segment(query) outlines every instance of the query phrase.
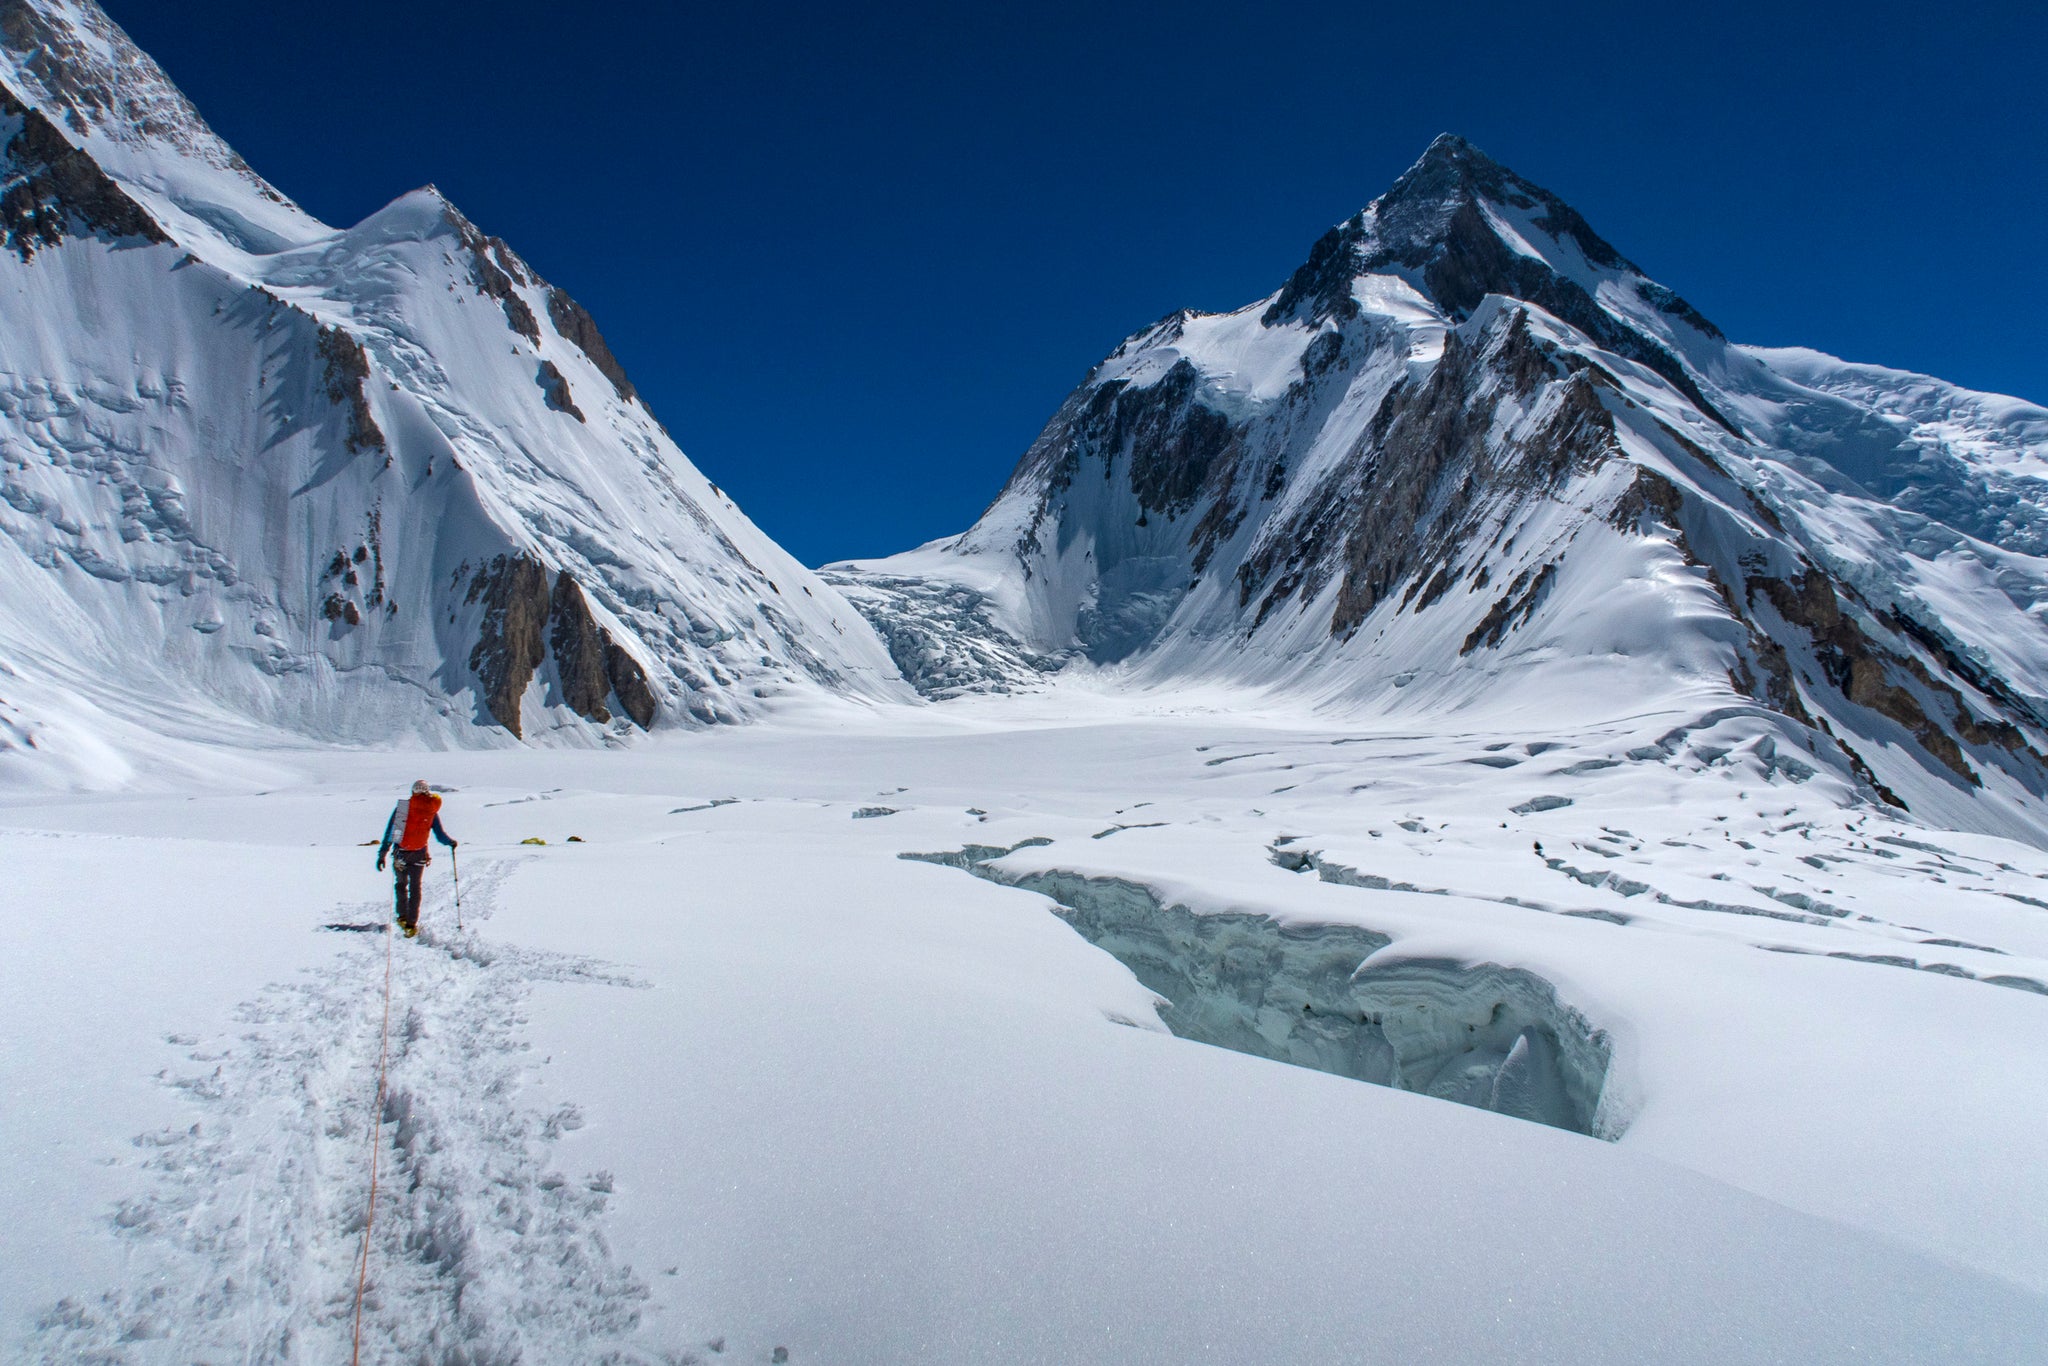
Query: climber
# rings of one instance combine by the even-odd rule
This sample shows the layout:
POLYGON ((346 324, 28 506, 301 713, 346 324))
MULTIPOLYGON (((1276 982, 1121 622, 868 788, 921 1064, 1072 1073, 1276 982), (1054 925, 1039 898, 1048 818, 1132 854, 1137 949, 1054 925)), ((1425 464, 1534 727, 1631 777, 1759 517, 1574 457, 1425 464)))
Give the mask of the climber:
POLYGON ((386 825, 375 867, 383 872, 387 854, 394 855, 394 890, 396 918, 406 937, 416 937, 423 871, 431 859, 428 847, 429 832, 451 851, 458 843, 446 833, 439 819, 441 800, 423 779, 413 783, 410 795, 398 801, 386 825))

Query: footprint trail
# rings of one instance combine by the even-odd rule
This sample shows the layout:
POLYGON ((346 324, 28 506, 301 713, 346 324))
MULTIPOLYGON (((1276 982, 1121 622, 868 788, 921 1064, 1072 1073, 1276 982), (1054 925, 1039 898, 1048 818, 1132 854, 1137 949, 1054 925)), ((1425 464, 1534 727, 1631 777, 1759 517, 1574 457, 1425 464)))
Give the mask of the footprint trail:
MULTIPOLYGON (((670 1362, 687 1358, 644 1345, 645 1281, 611 1255, 602 1227, 613 1184, 608 1172, 565 1173, 551 1166, 554 1144, 583 1121, 573 1104, 544 1110, 525 1097, 531 1072, 522 1035, 532 984, 562 981, 629 990, 646 984, 599 961, 504 945, 479 935, 512 863, 481 867, 464 888, 465 931, 424 929, 418 942, 395 945, 386 1106, 373 1117, 383 997, 383 935, 361 932, 323 969, 267 988, 239 1009, 235 1037, 192 1045, 189 1069, 161 1076, 196 1108, 192 1123, 138 1136, 148 1188, 111 1213, 127 1262, 120 1287, 64 1297, 37 1320, 27 1359, 48 1363, 334 1362, 348 1360, 373 1120, 383 1149, 363 1314, 363 1362, 670 1362)), ((343 907, 331 930, 382 924, 381 903, 343 907)), ((453 926, 452 908, 434 904, 423 924, 453 926)))

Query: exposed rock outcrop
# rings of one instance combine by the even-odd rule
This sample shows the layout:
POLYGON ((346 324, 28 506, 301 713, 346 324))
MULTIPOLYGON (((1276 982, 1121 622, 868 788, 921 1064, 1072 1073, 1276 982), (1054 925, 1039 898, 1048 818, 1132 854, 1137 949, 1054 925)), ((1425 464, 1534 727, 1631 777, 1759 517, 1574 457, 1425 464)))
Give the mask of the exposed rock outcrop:
POLYGON ((469 663, 483 689, 483 704, 494 720, 517 737, 522 735, 520 701, 545 657, 545 631, 551 604, 547 571, 539 563, 523 555, 499 555, 471 578, 467 602, 482 605, 483 613, 469 663))
POLYGON ((543 391, 546 402, 551 409, 566 413, 580 422, 586 421, 584 414, 576 405, 567 380, 551 361, 541 360, 538 366, 536 379, 543 391))
POLYGON ((1955 720, 1973 721, 1970 710, 1953 688, 1934 679, 1919 661, 1886 648, 1871 637, 1843 607, 1835 585, 1819 570, 1810 568, 1796 580, 1762 577, 1751 581, 1752 592, 1760 592, 1786 621, 1807 631, 1814 653, 1828 680, 1849 702, 1875 711, 1902 726, 1929 753, 1971 786, 1981 786, 1981 779, 1967 761, 1953 734, 1934 721, 1913 691, 1893 680, 1901 674, 1915 680, 1952 706, 1955 720))
POLYGON ((1511 309, 1473 342, 1452 333, 1436 366, 1420 379, 1401 380, 1384 398, 1341 470, 1278 526, 1263 533, 1237 570, 1239 604, 1265 590, 1253 625, 1263 622, 1284 600, 1314 598, 1335 574, 1340 587, 1328 629, 1344 638, 1404 582, 1423 610, 1443 595, 1457 575, 1453 562, 1482 553, 1480 539, 1501 521, 1503 506, 1551 491, 1569 472, 1594 468, 1615 453, 1614 426, 1588 368, 1533 338, 1524 311, 1511 309), (1534 414, 1534 425, 1503 435, 1498 420, 1505 402, 1534 414))
POLYGON ((629 651, 601 632, 604 643, 605 669, 612 686, 614 698, 632 720, 643 729, 651 728, 658 713, 657 699, 648 681, 644 666, 629 651))
POLYGON ((471 660, 490 716, 515 735, 521 735, 520 702, 542 665, 552 656, 559 701, 587 719, 602 724, 612 721, 611 700, 643 729, 651 727, 659 708, 643 666, 598 623, 578 581, 565 570, 550 577, 546 568, 529 556, 498 556, 471 578, 467 600, 484 608, 471 660))
POLYGON ((0 119, 20 124, 0 154, 0 164, 7 172, 4 190, 0 190, 0 240, 25 263, 40 249, 81 233, 162 244, 171 241, 154 219, 88 156, 77 148, 40 112, 21 103, 4 85, 0 85, 0 119))
POLYGON ((611 713, 604 704, 612 691, 606 653, 612 641, 596 623, 578 583, 567 571, 556 577, 550 608, 550 645, 565 703, 576 712, 597 723, 609 722, 611 713))
POLYGON ((358 340, 340 328, 320 327, 318 351, 323 363, 323 381, 328 399, 345 412, 345 447, 350 453, 386 448, 385 436, 375 420, 368 399, 367 384, 370 372, 367 353, 358 340))
POLYGON ((1459 653, 1467 656, 1482 647, 1497 648, 1506 633, 1532 616, 1556 577, 1556 564, 1548 563, 1532 574, 1526 570, 1518 576, 1462 643, 1459 653))
POLYGON ((531 307, 515 288, 515 283, 529 285, 537 282, 531 271, 501 238, 486 236, 452 207, 445 210, 448 221, 456 230, 470 258, 473 282, 479 294, 498 301, 511 328, 537 346, 540 339, 538 323, 531 307))
POLYGON ((591 315, 560 287, 550 287, 547 294, 547 309, 550 320, 558 334, 582 350, 600 372, 610 380, 621 399, 630 401, 636 397, 636 391, 620 363, 611 352, 591 315))
MULTIPOLYGON (((1753 506, 1765 534, 1747 533, 1735 518, 1653 470, 1640 469, 1607 516, 1618 529, 1669 535, 1689 563, 1704 573, 1731 617, 1748 632, 1744 657, 1730 673, 1735 689, 1804 726, 1814 727, 1839 746, 1858 777, 1890 805, 1907 804, 1876 778, 1868 763, 1804 697, 1811 694, 1825 712, 1828 693, 1897 724, 1927 757, 1973 789, 1984 780, 1963 746, 1981 747, 2025 785, 2038 789, 2048 777, 2048 759, 2035 750, 2020 727, 1996 713, 2001 706, 2032 719, 2018 698, 1974 668, 1896 608, 1874 611, 1857 591, 1795 551, 1788 570, 1768 567, 1787 556, 1782 523, 1759 503, 1753 506), (1712 527, 1705 540, 1722 548, 1720 564, 1697 551, 1687 523, 1712 527), (1965 695, 1965 688, 1980 695, 1974 705, 1965 695)), ((1703 451, 1687 450, 1708 471, 1726 476, 1703 451)))

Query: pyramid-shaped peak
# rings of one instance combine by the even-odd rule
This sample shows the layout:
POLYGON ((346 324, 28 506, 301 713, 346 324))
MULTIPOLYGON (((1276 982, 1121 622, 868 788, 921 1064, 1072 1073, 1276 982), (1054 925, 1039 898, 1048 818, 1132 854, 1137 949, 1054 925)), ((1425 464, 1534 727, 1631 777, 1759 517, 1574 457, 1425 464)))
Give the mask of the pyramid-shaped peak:
MULTIPOLYGON (((1555 197, 1506 168, 1463 137, 1446 132, 1434 139, 1423 153, 1372 206, 1382 220, 1425 205, 1432 214, 1440 214, 1459 203, 1478 196, 1506 200, 1524 206, 1536 203, 1557 204, 1555 197)), ((1409 225, 1409 232, 1437 233, 1443 231, 1440 222, 1409 225)))
POLYGON ((1467 139, 1455 133, 1445 132, 1434 138, 1410 171, 1438 165, 1456 168, 1488 167, 1498 169, 1499 165, 1467 139))
MULTIPOLYGON (((1505 168, 1460 135, 1448 132, 1438 135, 1391 187, 1363 210, 1323 235, 1265 317, 1269 323, 1288 317, 1320 318, 1350 312, 1351 282, 1361 273, 1392 268, 1416 270, 1448 253, 1461 255, 1488 232, 1477 203, 1487 199, 1525 208, 1540 205, 1576 236, 1584 221, 1559 200, 1505 168)), ((1477 302, 1459 290, 1457 299, 1439 300, 1459 314, 1477 302)), ((1620 259, 1586 228, 1585 235, 1604 258, 1620 259)))
POLYGON ((1677 295, 1649 280, 1560 198, 1501 165, 1463 138, 1449 132, 1434 139, 1421 157, 1366 209, 1326 232, 1264 313, 1265 324, 1341 322, 1358 314, 1354 283, 1363 275, 1385 273, 1403 276, 1454 320, 1468 317, 1489 294, 1533 303, 1606 347, 1654 369, 1723 424, 1663 339, 1602 305, 1579 279, 1585 268, 1610 273, 1657 312, 1715 338, 1719 330, 1677 295))

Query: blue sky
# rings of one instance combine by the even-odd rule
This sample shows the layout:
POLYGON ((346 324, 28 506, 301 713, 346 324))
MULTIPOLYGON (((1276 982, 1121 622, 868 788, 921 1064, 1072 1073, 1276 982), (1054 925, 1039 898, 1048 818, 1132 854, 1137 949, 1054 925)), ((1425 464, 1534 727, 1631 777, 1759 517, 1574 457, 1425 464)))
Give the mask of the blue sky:
POLYGON ((1323 230, 1382 192, 1437 132, 1454 131, 1573 204, 1617 247, 1743 342, 1804 345, 2048 401, 2048 22, 2039 6, 1482 4, 875 6, 455 3, 379 0, 315 7, 255 0, 102 0, 258 170, 328 222, 350 223, 428 181, 584 302, 681 446, 764 527, 807 562, 890 552, 967 526, 1062 397, 1122 336, 1177 308, 1232 309, 1276 288, 1323 230))

